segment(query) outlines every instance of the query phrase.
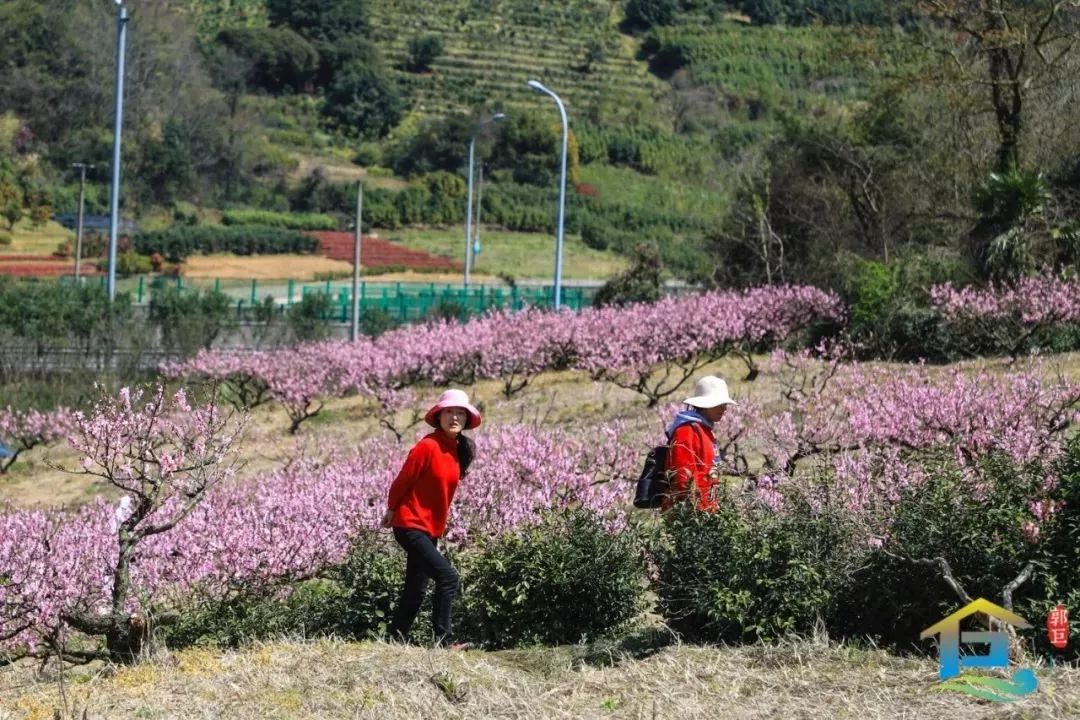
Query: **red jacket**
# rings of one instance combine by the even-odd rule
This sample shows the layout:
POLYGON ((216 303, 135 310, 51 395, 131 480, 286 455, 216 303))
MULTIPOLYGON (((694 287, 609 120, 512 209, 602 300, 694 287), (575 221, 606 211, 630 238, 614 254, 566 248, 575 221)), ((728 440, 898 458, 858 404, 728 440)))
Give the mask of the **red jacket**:
POLYGON ((667 455, 666 468, 671 473, 670 496, 663 501, 662 510, 669 510, 676 501, 686 499, 692 492, 695 496, 698 509, 706 511, 717 507, 711 496, 715 480, 709 477, 715 457, 715 438, 712 430, 698 421, 677 426, 670 439, 670 448, 667 455))
POLYGON ((388 507, 393 513, 391 525, 398 528, 423 530, 434 538, 439 538, 445 532, 448 512, 460 479, 460 468, 457 455, 457 440, 438 429, 427 435, 412 448, 402 468, 389 489, 388 507))

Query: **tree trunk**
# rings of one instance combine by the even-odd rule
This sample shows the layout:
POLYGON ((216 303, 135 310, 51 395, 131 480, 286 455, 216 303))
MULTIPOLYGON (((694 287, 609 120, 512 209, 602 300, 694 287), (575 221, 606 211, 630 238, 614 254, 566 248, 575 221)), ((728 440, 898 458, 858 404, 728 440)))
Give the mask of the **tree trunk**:
MULTIPOLYGON (((1007 47, 990 47, 988 51, 988 66, 992 88, 991 96, 999 135, 997 166, 998 172, 1007 172, 1019 166, 1019 146, 1021 138, 1023 97, 1018 68, 1023 63, 1023 50, 1016 51, 1007 47)), ((1010 31, 1001 12, 988 11, 985 16, 991 34, 1004 38, 1010 31)))

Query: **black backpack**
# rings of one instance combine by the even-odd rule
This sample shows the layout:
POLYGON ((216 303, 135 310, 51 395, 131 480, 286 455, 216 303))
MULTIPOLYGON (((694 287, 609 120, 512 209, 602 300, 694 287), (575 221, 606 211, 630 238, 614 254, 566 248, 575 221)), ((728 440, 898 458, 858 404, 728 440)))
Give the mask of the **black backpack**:
POLYGON ((654 509, 660 507, 670 488, 670 482, 665 467, 669 445, 660 445, 653 448, 648 452, 642 472, 637 483, 633 506, 640 509, 654 509))

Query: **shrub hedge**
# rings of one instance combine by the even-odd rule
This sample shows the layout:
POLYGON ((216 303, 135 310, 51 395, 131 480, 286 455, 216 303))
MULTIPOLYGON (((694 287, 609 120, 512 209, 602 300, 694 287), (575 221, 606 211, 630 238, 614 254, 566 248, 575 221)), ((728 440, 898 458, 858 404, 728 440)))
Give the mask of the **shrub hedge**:
POLYGON ((223 213, 222 221, 225 226, 255 226, 260 227, 283 228, 293 230, 339 230, 339 225, 336 219, 330 215, 318 213, 288 213, 263 210, 230 210, 223 213))
POLYGON ((240 255, 297 253, 314 253, 318 248, 318 241, 312 237, 289 229, 257 226, 235 226, 229 227, 207 226, 176 226, 166 230, 137 233, 132 240, 133 250, 142 255, 159 253, 170 262, 181 262, 188 256, 196 254, 229 253, 240 255))

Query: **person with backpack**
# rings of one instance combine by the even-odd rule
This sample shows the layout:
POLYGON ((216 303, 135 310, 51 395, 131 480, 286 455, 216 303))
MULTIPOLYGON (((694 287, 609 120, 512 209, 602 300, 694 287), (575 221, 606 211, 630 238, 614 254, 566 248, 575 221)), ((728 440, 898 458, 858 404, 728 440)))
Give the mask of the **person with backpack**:
POLYGON ((687 408, 678 412, 667 429, 668 447, 664 467, 667 472, 668 484, 667 492, 660 505, 662 512, 671 509, 677 501, 693 500, 699 510, 710 510, 717 507, 711 493, 716 480, 712 472, 717 453, 713 425, 722 418, 728 406, 737 404, 730 398, 726 381, 714 376, 706 376, 697 381, 693 395, 683 400, 687 408))
POLYGON ((445 532, 449 508, 460 480, 466 474, 475 455, 475 442, 461 432, 479 427, 482 420, 480 413, 471 405, 465 391, 451 389, 443 393, 436 404, 429 409, 424 419, 435 430, 424 437, 411 449, 404 464, 389 489, 387 509, 382 521, 383 527, 392 528, 395 539, 407 554, 405 581, 390 629, 392 636, 406 640, 420 608, 430 577, 435 583, 433 618, 436 646, 449 645, 450 649, 464 649, 468 644, 451 644, 452 604, 460 583, 458 573, 438 550, 438 541, 445 532))

